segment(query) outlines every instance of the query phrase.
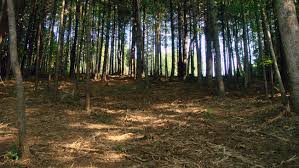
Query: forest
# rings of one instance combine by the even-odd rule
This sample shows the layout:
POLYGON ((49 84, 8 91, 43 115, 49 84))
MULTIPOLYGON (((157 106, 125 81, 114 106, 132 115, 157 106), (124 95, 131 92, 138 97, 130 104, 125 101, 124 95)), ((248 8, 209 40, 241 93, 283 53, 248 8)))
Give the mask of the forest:
POLYGON ((0 0, 0 168, 41 168, 45 167, 108 168, 152 168, 161 167, 196 168, 255 167, 262 168, 271 167, 276 168, 299 167, 299 0, 294 0, 0 0))

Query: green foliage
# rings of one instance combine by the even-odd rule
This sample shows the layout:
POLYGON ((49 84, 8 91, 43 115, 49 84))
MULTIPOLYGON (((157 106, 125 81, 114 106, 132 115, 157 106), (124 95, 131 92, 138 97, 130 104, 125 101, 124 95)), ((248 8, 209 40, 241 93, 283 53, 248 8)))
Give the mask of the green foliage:
POLYGON ((211 120, 215 119, 215 115, 214 112, 216 112, 212 109, 210 108, 209 107, 205 113, 203 113, 205 119, 211 120))
POLYGON ((16 145, 13 145, 9 151, 7 152, 6 153, 4 156, 5 159, 10 160, 19 160, 20 156, 19 158, 20 154, 18 150, 16 145))

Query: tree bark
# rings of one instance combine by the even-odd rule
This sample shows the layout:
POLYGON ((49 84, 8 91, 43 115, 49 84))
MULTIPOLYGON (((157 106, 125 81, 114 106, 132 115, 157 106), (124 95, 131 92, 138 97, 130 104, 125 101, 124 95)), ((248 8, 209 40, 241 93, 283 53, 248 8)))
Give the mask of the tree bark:
POLYGON ((25 106, 24 89, 22 75, 21 70, 18 59, 17 44, 17 38, 16 27, 15 14, 13 1, 9 0, 7 0, 7 8, 9 32, 10 41, 9 46, 11 62, 12 67, 14 75, 16 79, 16 88, 17 98, 16 109, 18 120, 18 141, 17 143, 19 152, 22 157, 24 158, 28 157, 25 155, 29 154, 28 148, 26 146, 26 119, 25 106))
POLYGON ((87 17, 87 32, 86 30, 87 36, 87 40, 86 51, 88 52, 86 56, 86 92, 86 110, 89 114, 91 110, 90 99, 90 83, 91 65, 92 55, 93 51, 91 45, 92 41, 91 37, 92 29, 92 10, 93 0, 89 0, 89 7, 87 17))
POLYGON ((62 0, 62 5, 61 10, 60 21, 59 36, 58 49, 58 53, 56 54, 55 65, 55 74, 54 91, 56 96, 57 96, 58 90, 58 83, 60 71, 61 60, 63 57, 64 38, 64 20, 65 4, 65 0, 62 0))
POLYGON ((171 36, 172 52, 172 60, 171 75, 171 80, 174 77, 175 73, 175 33, 174 18, 174 12, 173 7, 174 9, 173 2, 174 1, 170 0, 170 9, 171 7, 170 11, 171 9, 170 13, 171 17, 170 15, 171 19, 170 17, 171 21, 171 36))
POLYGON ((213 42, 216 54, 216 75, 218 87, 218 94, 221 96, 225 94, 224 84, 222 76, 222 70, 221 59, 221 55, 219 41, 219 36, 217 22, 217 18, 216 13, 217 15, 217 9, 214 0, 209 0, 209 5, 210 5, 212 10, 209 12, 211 12, 211 16, 212 30, 213 42))
POLYGON ((103 65, 102 76, 102 80, 105 82, 107 82, 108 79, 106 78, 108 77, 107 74, 107 62, 109 57, 108 52, 109 52, 109 48, 110 30, 111 26, 109 21, 108 19, 110 18, 110 14, 111 12, 109 11, 111 7, 110 4, 108 4, 107 9, 108 9, 108 13, 106 27, 106 34, 105 32, 106 40, 105 45, 104 58, 103 65))
POLYGON ((241 12, 242 16, 242 27, 243 31, 242 35, 244 48, 244 80, 245 78, 244 83, 244 88, 247 89, 249 84, 249 62, 248 64, 249 59, 248 59, 249 57, 248 50, 247 33, 246 22, 244 5, 245 4, 241 3, 242 13, 241 12))
POLYGON ((275 2, 276 6, 276 10, 278 18, 280 31, 285 52, 286 52, 286 56, 288 68, 289 76, 289 80, 291 99, 291 106, 292 110, 298 114, 299 114, 299 67, 299 56, 298 58, 299 52, 299 28, 298 19, 297 17, 295 5, 293 0, 276 0, 275 2))
POLYGON ((276 77, 278 81, 280 90, 282 97, 282 103, 285 107, 288 113, 290 111, 289 106, 289 104, 285 89, 284 85, 283 84, 281 76, 277 62, 277 60, 273 45, 272 40, 271 34, 269 30, 269 26, 268 23, 264 9, 262 9, 262 17, 264 32, 266 33, 265 35, 267 42, 268 46, 269 44, 270 51, 272 58, 275 71, 276 77))

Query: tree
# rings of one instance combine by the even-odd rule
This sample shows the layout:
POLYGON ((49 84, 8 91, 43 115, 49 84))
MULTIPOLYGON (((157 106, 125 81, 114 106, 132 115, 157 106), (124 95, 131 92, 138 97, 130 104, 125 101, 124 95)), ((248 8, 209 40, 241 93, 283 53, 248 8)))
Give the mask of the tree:
POLYGON ((173 0, 170 0, 170 13, 171 17, 170 15, 171 27, 171 42, 172 58, 171 74, 171 80, 174 76, 175 72, 175 32, 174 17, 174 12, 173 8, 174 8, 173 4, 173 0))
POLYGON ((134 6, 135 6, 134 11, 134 19, 135 23, 134 23, 136 27, 136 34, 137 48, 137 72, 136 76, 137 80, 141 80, 142 78, 142 69, 143 71, 142 62, 142 46, 143 42, 141 26, 141 18, 140 9, 141 7, 140 0, 133 0, 134 6))
POLYGON ((280 90, 282 97, 282 102, 285 107, 286 107, 286 111, 288 112, 290 111, 289 106, 289 104, 285 89, 284 84, 283 84, 279 68, 277 62, 276 53, 275 55, 274 47, 272 41, 271 32, 270 34, 269 27, 266 14, 264 9, 262 9, 262 15, 263 27, 265 34, 266 32, 265 36, 267 41, 268 46, 269 44, 270 52, 272 57, 273 65, 274 63, 275 72, 279 85, 280 90))
POLYGON ((292 110, 298 114, 299 112, 299 65, 299 56, 298 58, 299 52, 299 28, 298 19, 297 17, 295 5, 293 0, 275 0, 277 16, 278 16, 279 26, 280 31, 282 39, 283 45, 286 55, 287 64, 289 75, 289 85, 291 97, 291 103, 292 110))
POLYGON ((215 1, 213 0, 209 0, 208 5, 210 6, 211 12, 211 19, 212 29, 213 45, 214 49, 215 47, 216 61, 216 74, 218 89, 218 94, 220 95, 224 95, 225 92, 223 79, 222 76, 221 56, 220 51, 219 38, 218 27, 216 21, 217 23, 217 16, 216 18, 217 10, 217 9, 215 5, 215 1))
POLYGON ((65 0, 62 0, 61 12, 60 16, 60 20, 59 37, 58 54, 56 54, 55 61, 55 74, 54 89, 55 95, 57 95, 58 89, 58 84, 59 76, 61 68, 60 68, 62 57, 63 59, 63 55, 64 39, 64 35, 65 21, 64 17, 65 5, 65 0))
POLYGON ((23 80, 21 70, 18 59, 17 40, 16 23, 15 18, 15 14, 13 1, 9 0, 7 0, 7 10, 9 26, 9 32, 10 42, 9 46, 11 62, 12 67, 14 75, 16 79, 16 87, 17 97, 16 110, 18 118, 18 149, 21 156, 26 157, 26 154, 28 154, 28 150, 25 145, 26 137, 26 121, 25 104, 24 91, 23 80))
POLYGON ((93 51, 91 46, 92 41, 91 37, 92 29, 92 16, 93 0, 89 0, 89 3, 88 8, 89 6, 87 17, 87 32, 86 30, 87 36, 87 40, 86 51, 88 52, 86 58, 86 110, 89 114, 91 110, 90 101, 90 83, 91 67, 92 51, 93 51))

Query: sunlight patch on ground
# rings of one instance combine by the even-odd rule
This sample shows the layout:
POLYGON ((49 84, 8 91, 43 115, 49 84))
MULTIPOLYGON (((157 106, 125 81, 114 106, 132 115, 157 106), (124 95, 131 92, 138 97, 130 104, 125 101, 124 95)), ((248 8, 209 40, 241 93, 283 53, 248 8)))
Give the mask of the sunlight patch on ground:
POLYGON ((159 118, 151 116, 144 114, 143 114, 137 113, 139 114, 129 115, 126 117, 126 121, 135 122, 140 122, 145 124, 151 122, 158 120, 159 118))
POLYGON ((125 133, 127 134, 117 135, 106 135, 106 139, 112 141, 116 141, 118 142, 123 141, 127 141, 135 138, 135 135, 132 133, 125 133))
POLYGON ((154 105, 152 107, 159 110, 163 110, 167 109, 167 111, 172 111, 178 113, 187 113, 185 112, 191 113, 189 112, 194 113, 199 113, 206 112, 207 110, 206 108, 199 106, 193 103, 183 104, 177 104, 171 103, 173 104, 165 103, 164 104, 160 104, 154 105))
POLYGON ((73 123, 68 125, 72 128, 89 129, 100 129, 98 130, 105 129, 118 129, 122 128, 114 125, 102 124, 83 123, 73 123))
POLYGON ((82 138, 80 138, 78 139, 72 143, 64 145, 65 148, 73 149, 74 150, 81 151, 83 149, 88 149, 92 148, 92 145, 88 142, 82 138))
POLYGON ((122 161, 125 157, 126 155, 125 154, 113 151, 110 151, 106 152, 104 157, 102 158, 105 160, 111 162, 117 162, 122 161))

